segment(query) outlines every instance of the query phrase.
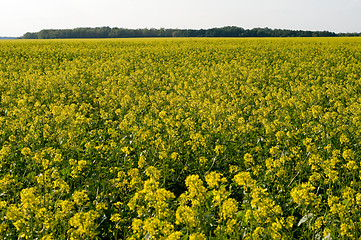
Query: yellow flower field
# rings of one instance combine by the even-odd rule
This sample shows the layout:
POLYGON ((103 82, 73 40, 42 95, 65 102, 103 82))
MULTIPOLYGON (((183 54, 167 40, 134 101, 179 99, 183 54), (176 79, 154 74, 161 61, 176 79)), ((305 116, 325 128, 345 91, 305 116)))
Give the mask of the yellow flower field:
POLYGON ((281 239, 357 239, 361 237, 361 38, 185 39, 39 40, 0 41, 0 239, 281 239))

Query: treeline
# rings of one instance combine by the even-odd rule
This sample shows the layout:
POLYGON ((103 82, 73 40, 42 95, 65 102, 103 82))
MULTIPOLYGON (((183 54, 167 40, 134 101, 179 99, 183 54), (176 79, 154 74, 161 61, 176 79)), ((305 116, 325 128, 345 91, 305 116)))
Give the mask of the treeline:
POLYGON ((15 37, 0 37, 0 41, 1 39, 6 40, 11 39, 15 39, 15 37))
MULTIPOLYGON (((240 27, 229 26, 220 28, 202 29, 197 30, 193 29, 163 29, 165 28, 157 29, 152 28, 150 29, 137 29, 115 28, 105 27, 89 28, 59 29, 41 30, 40 32, 28 33, 24 34, 21 38, 26 39, 53 39, 76 38, 127 38, 162 37, 332 37, 341 35, 333 32, 325 31, 309 31, 297 30, 275 29, 264 28, 244 29, 240 27)), ((352 36, 358 36, 361 34, 354 34, 352 36)), ((342 34, 345 36, 348 34, 342 34)))

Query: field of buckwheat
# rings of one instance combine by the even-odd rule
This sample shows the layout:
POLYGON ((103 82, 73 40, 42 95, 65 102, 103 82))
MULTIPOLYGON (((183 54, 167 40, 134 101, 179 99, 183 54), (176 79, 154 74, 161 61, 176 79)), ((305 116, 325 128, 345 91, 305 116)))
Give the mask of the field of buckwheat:
POLYGON ((89 40, 17 40, 0 42, 0 239, 191 239, 355 239, 361 236, 361 38, 304 38, 276 39, 163 39, 89 40))

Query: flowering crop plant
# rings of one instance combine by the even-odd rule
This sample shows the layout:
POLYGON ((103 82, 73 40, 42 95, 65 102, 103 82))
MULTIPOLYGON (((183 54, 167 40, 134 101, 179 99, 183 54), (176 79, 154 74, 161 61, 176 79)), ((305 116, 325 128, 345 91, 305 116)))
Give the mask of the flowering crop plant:
POLYGON ((0 239, 183 239, 360 239, 361 232, 361 38, 275 38, 229 39, 186 38, 180 39, 42 40, 16 40, 0 42, 0 239))

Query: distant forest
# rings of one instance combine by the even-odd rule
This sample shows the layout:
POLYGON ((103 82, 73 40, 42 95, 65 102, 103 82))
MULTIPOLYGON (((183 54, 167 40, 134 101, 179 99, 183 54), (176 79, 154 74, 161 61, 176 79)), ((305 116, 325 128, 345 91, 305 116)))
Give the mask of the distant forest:
POLYGON ((21 38, 26 39, 53 39, 76 38, 134 38, 157 37, 325 37, 348 36, 361 36, 361 33, 345 33, 337 34, 333 32, 325 31, 313 31, 293 30, 277 29, 261 28, 245 29, 240 27, 228 26, 228 27, 205 29, 196 30, 194 29, 163 29, 165 28, 157 29, 152 28, 150 29, 137 29, 115 28, 106 27, 88 28, 62 29, 41 30, 40 32, 31 33, 29 32, 23 35, 21 38))

